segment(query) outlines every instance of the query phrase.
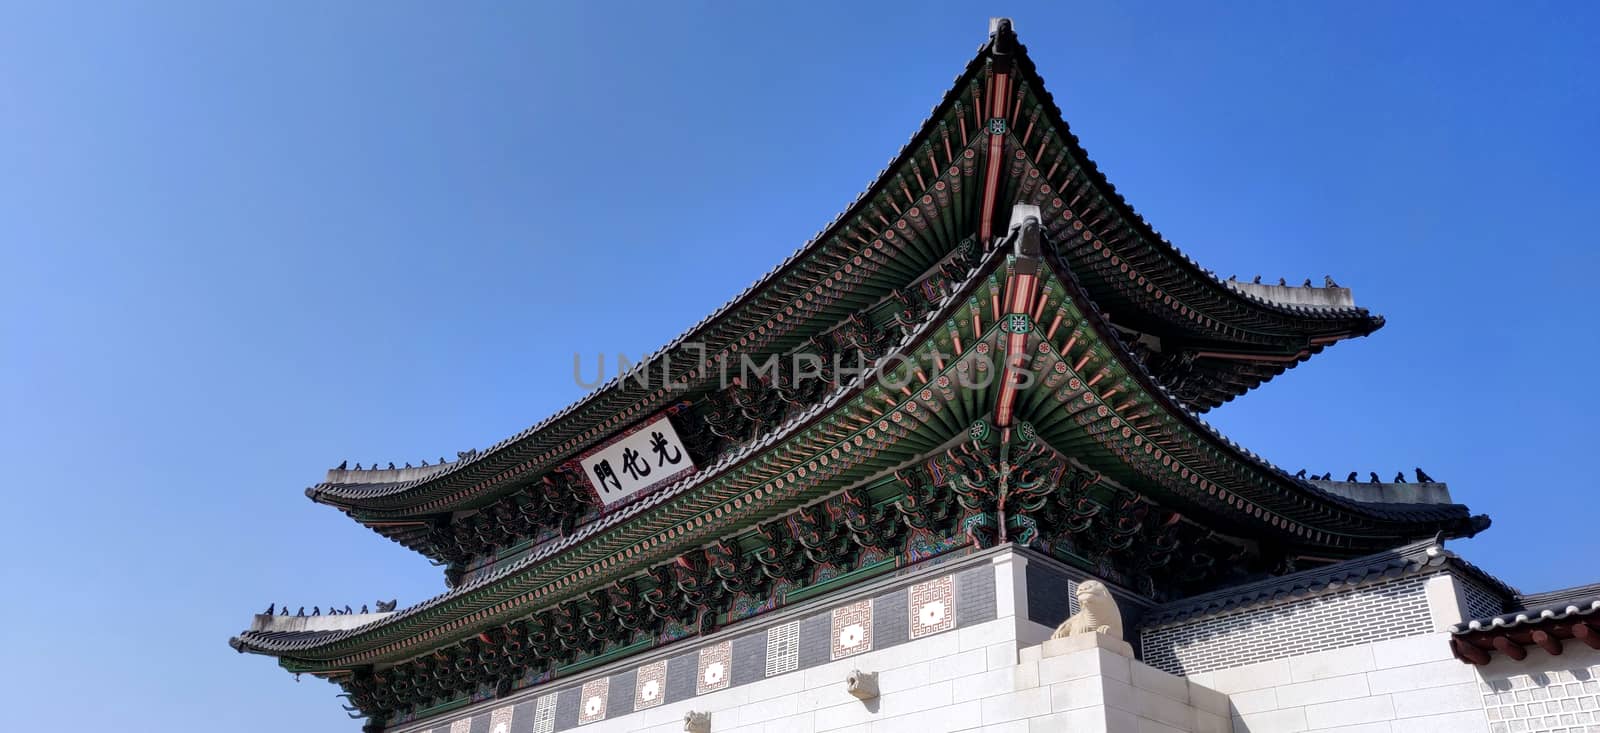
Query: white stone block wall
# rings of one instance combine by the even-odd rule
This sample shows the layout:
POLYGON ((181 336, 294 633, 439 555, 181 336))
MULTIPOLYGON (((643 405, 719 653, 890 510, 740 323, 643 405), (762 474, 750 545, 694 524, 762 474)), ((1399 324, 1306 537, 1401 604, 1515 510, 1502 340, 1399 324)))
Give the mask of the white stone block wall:
POLYGON ((1600 652, 1580 642, 1568 640, 1563 646, 1561 656, 1550 656, 1537 647, 1529 647, 1527 659, 1516 661, 1496 654, 1488 665, 1478 669, 1479 686, 1491 733, 1594 733, 1600 730, 1600 652))
POLYGON ((1363 644, 1189 675, 1190 680, 1228 695, 1234 733, 1333 733, 1488 733, 1476 671, 1451 655, 1447 632, 1432 633, 1363 644))

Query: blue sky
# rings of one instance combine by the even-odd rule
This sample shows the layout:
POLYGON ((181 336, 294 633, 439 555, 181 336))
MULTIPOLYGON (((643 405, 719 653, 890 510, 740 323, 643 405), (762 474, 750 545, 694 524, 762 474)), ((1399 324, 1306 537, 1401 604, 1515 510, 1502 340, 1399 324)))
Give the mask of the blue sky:
POLYGON ((574 401, 573 353, 646 353, 678 334, 791 252, 844 207, 901 146, 983 39, 989 14, 1009 13, 1082 143, 1121 191, 1168 237, 1221 275, 1339 279, 1390 324, 1371 338, 1341 345, 1208 417, 1225 432, 1283 466, 1343 473, 1425 468, 1496 525, 1457 550, 1526 591, 1599 580, 1574 557, 1594 554, 1594 324, 1590 293, 1600 259, 1591 240, 1600 160, 1595 9, 1582 5, 1262 3, 1219 8, 1172 4, 792 4, 544 7, 529 3, 43 3, 0 4, 0 436, 8 526, 0 535, 1 728, 52 727, 63 717, 137 731, 352 731, 329 685, 232 652, 224 642, 269 602, 325 606, 395 597, 407 605, 442 590, 440 570, 300 493, 340 460, 414 462, 496 442, 574 401))

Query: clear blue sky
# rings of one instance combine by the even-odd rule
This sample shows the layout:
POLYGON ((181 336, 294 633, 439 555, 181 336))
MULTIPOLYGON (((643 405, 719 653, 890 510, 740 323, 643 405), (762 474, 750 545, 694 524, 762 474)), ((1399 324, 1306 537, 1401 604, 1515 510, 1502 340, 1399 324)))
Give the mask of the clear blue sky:
POLYGON ((1285 467, 1344 472, 1425 467, 1496 526, 1457 549, 1514 584, 1533 591, 1600 579, 1574 557, 1595 554, 1594 247, 1600 144, 1595 9, 1579 2, 1524 10, 1454 3, 1263 3, 1230 8, 1176 4, 1049 3, 1038 6, 809 4, 538 7, 533 3, 36 3, 0 6, 0 434, 6 526, 0 537, 0 728, 60 727, 63 717, 129 731, 353 731, 329 685, 232 652, 224 642, 269 602, 325 606, 393 597, 410 604, 443 588, 439 570, 300 493, 339 461, 414 461, 496 442, 575 400, 572 353, 644 353, 667 341, 768 270, 843 208, 908 137, 984 37, 989 14, 1010 14, 1078 136, 1118 188, 1167 236, 1218 273, 1301 279, 1331 274, 1391 323, 1372 338, 1341 345, 1209 417, 1227 433, 1285 467))

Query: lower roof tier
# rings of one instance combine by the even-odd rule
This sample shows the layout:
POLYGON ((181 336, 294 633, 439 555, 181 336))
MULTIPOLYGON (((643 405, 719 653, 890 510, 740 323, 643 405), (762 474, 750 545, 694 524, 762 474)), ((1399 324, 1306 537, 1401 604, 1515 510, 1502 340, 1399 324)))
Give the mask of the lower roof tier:
POLYGON ((278 656, 292 669, 324 672, 398 662, 539 617, 560 626, 566 605, 595 593, 638 593, 647 605, 676 604, 718 585, 717 602, 729 602, 749 572, 771 579, 870 551, 902 550, 918 530, 957 544, 1046 543, 1074 558, 1126 555, 1128 578, 1150 577, 1186 593, 1219 581, 1232 563, 1356 556, 1412 538, 1471 535, 1488 524, 1458 504, 1395 504, 1350 500, 1295 478, 1222 437, 1165 391, 1093 304, 1045 236, 1036 211, 1023 208, 1003 245, 984 254, 917 319, 895 330, 870 373, 848 380, 809 403, 794 405, 779 424, 723 451, 699 471, 428 601, 359 628, 304 639, 240 635, 239 649, 278 656))

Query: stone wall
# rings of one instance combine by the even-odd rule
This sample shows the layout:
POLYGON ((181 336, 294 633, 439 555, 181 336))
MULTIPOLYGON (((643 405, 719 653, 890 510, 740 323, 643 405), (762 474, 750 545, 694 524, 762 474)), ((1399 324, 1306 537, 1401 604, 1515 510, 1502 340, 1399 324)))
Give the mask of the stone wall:
POLYGON ((1600 652, 1570 639, 1563 646, 1561 656, 1551 656, 1536 648, 1530 648, 1527 659, 1518 662, 1497 654, 1488 665, 1479 669, 1478 687, 1491 733, 1592 733, 1600 730, 1600 652))
POLYGON ((1147 663, 1174 674, 1190 674, 1366 644, 1375 641, 1412 636, 1433 630, 1433 622, 1424 588, 1427 577, 1418 575, 1250 608, 1141 630, 1142 652, 1147 663))

